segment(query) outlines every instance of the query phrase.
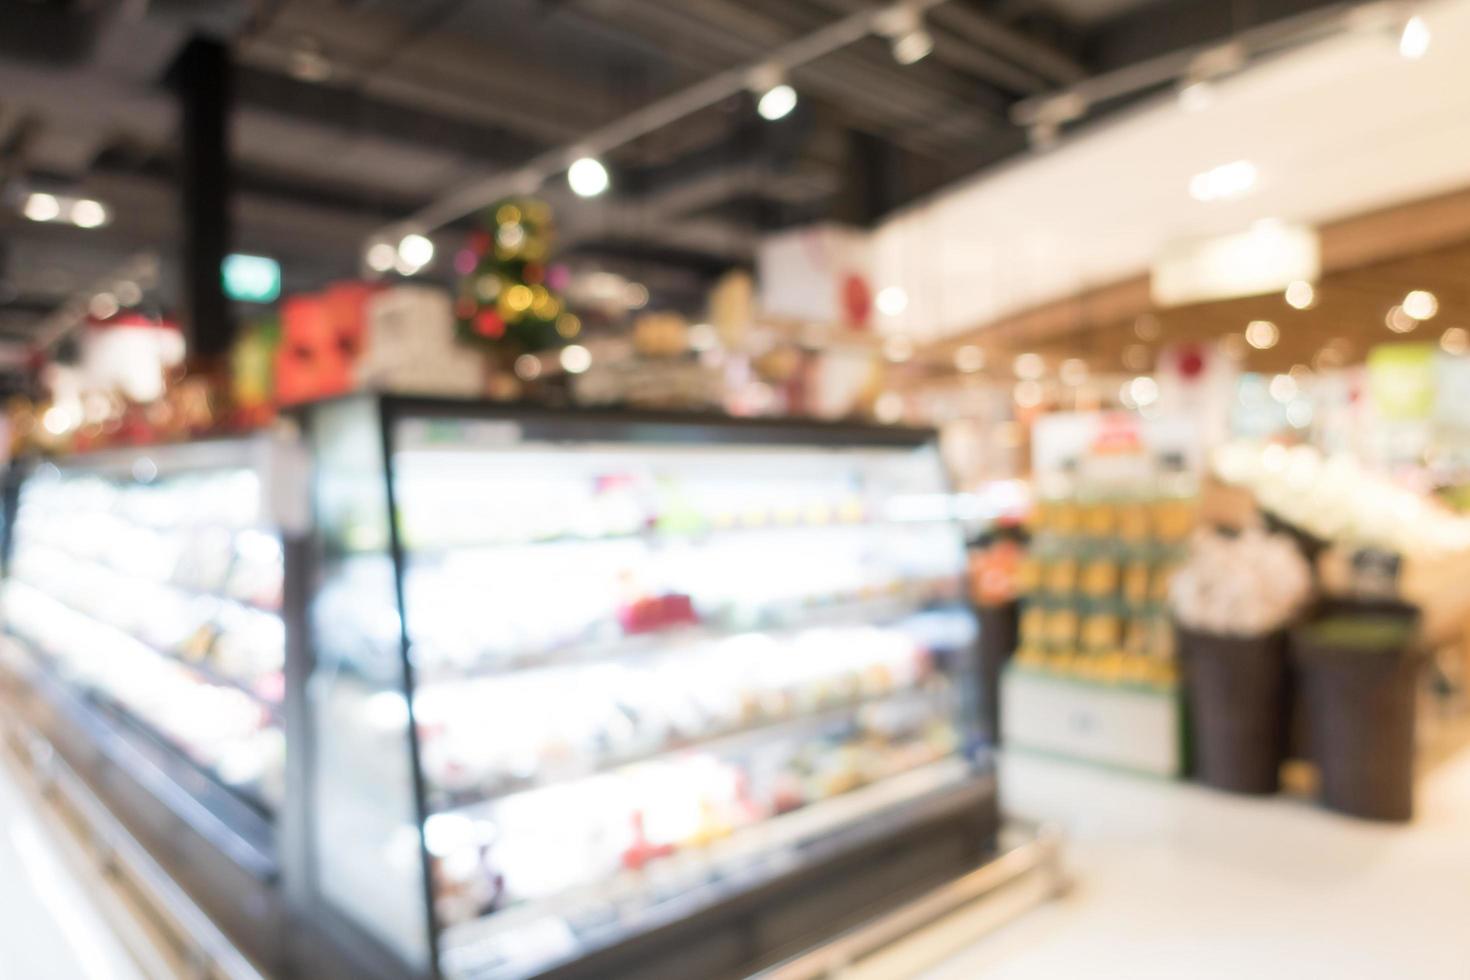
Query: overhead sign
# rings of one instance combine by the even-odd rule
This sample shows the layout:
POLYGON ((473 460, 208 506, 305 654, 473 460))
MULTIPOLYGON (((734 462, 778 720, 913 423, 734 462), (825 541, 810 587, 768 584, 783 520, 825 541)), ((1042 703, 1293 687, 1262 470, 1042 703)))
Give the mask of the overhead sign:
POLYGON ((281 276, 279 263, 270 257, 231 253, 222 261, 222 276, 224 291, 231 299, 245 302, 262 303, 272 302, 279 297, 281 288, 281 276))
POLYGON ((1244 232, 1181 243, 1166 248, 1151 270, 1151 294, 1156 305, 1166 307, 1276 292, 1295 280, 1315 281, 1320 273, 1320 250, 1317 232, 1312 228, 1275 221, 1260 221, 1244 232))

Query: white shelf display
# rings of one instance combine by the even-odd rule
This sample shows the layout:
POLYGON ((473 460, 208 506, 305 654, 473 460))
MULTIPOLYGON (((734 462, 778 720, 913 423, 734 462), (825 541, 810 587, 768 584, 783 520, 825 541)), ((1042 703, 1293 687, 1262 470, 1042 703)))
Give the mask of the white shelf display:
MULTIPOLYGON (((804 848, 881 822, 977 779, 970 656, 976 628, 964 601, 965 555, 932 438, 899 430, 831 429, 797 430, 677 417, 527 416, 407 401, 382 410, 387 492, 373 500, 343 474, 317 490, 327 561, 315 606, 320 780, 332 781, 335 804, 319 816, 324 879, 339 909, 411 964, 431 959, 445 976, 524 977, 634 939, 670 916, 693 915, 713 899, 805 867, 804 848), (396 875, 408 889, 417 875, 427 880, 429 910, 358 897, 371 881, 396 875), (402 618, 383 614, 383 597, 401 597, 402 618), (415 839, 428 866, 415 873, 415 839), (399 736, 412 751, 393 753, 399 736)), ((346 451, 347 404, 332 436, 346 470, 377 450, 368 437, 346 451)))
POLYGON ((128 467, 95 466, 86 457, 62 467, 43 462, 20 488, 3 602, 7 633, 56 677, 268 815, 280 804, 283 795, 285 630, 280 612, 284 574, 281 536, 267 527, 260 474, 246 464, 161 473, 146 455, 136 454, 128 467))

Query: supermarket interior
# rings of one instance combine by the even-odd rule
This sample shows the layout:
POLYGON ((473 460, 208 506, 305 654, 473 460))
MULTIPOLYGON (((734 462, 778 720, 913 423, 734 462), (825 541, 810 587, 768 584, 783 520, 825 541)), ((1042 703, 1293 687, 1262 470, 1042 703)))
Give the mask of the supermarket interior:
POLYGON ((11 0, 0 11, 0 972, 2 980, 871 980, 1470 977, 1470 232, 1470 0, 11 0))

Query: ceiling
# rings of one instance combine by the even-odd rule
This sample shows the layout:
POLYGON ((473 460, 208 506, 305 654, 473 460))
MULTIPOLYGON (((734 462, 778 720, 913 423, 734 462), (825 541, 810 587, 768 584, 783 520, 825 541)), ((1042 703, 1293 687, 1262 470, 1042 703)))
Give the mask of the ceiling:
MULTIPOLYGON (((30 0, 0 4, 0 338, 25 339, 56 305, 138 251, 158 251, 163 262, 157 302, 177 303, 179 111, 163 80, 183 44, 200 32, 230 42, 236 67, 233 125, 235 248, 279 257, 289 291, 358 273, 362 242, 374 229, 412 213, 452 189, 502 171, 726 68, 754 63, 777 46, 874 4, 867 0, 30 0), (114 210, 109 226, 91 231, 28 222, 17 211, 30 187, 94 196, 114 210)), ((1325 4, 1320 0, 1256 0, 1248 5, 1196 0, 949 0, 926 15, 934 53, 911 67, 896 64, 883 40, 870 37, 790 73, 803 99, 794 115, 774 125, 759 121, 747 94, 728 99, 608 154, 615 191, 591 203, 571 199, 556 181, 544 189, 558 213, 563 251, 578 263, 637 277, 648 284, 656 304, 693 310, 720 271, 750 262, 761 234, 818 219, 872 226, 895 210, 1025 152, 1028 136, 1010 120, 1017 101, 1325 4)), ((1103 117, 1161 87, 1157 83, 1097 108, 1103 117)), ((449 277, 445 261, 430 274, 449 277)))
POLYGON ((1400 57, 1398 42, 1403 18, 1347 20, 1354 27, 1288 53, 1262 59, 1217 83, 1209 107, 1190 112, 1171 92, 1146 100, 1098 125, 1067 133, 1058 147, 989 170, 905 209, 882 225, 873 237, 878 286, 901 285, 911 297, 906 309, 885 324, 924 340, 980 338, 991 325, 1030 309, 1145 273, 1166 248, 1183 241, 1241 231, 1262 220, 1277 219, 1314 225, 1470 186, 1470 1, 1443 0, 1414 7, 1433 31, 1429 51, 1417 61, 1400 57), (1191 177, 1242 159, 1254 164, 1258 177, 1249 192, 1234 199, 1199 202, 1189 195, 1191 177), (943 242, 943 250, 925 250, 925 242, 943 242))

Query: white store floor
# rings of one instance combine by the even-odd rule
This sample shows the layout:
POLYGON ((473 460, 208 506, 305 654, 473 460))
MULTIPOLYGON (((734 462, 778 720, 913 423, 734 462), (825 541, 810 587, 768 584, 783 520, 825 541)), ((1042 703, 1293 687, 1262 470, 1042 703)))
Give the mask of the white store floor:
MULTIPOLYGON (((1380 826, 1329 814, 1295 799, 1243 800, 1196 788, 1013 753, 1002 764, 1002 791, 1007 811, 1060 824, 1067 836, 1065 864, 1074 884, 1069 893, 978 939, 952 934, 965 926, 958 914, 943 947, 955 951, 928 969, 900 971, 927 980, 1011 980, 1191 978, 1465 980, 1470 977, 1470 747, 1432 768, 1420 785, 1420 814, 1411 827, 1380 826)), ((17 784, 8 759, 0 764, 0 977, 4 980, 134 980, 155 970, 140 971, 111 932, 88 888, 17 784)), ((936 962, 917 950, 888 960, 890 977, 896 962, 936 962)))
POLYGON ((1379 825, 1331 814, 1294 798, 1241 799, 1187 785, 1155 781, 1014 753, 1002 768, 1002 799, 1010 813, 1054 821, 1066 834, 1065 864, 1075 884, 1068 896, 1035 909, 923 973, 923 980, 1034 980, 1081 977, 1091 980, 1164 978, 1281 980, 1398 980, 1467 980, 1470 976, 1470 748, 1463 748, 1431 769, 1420 782, 1417 820, 1408 827, 1379 825))

